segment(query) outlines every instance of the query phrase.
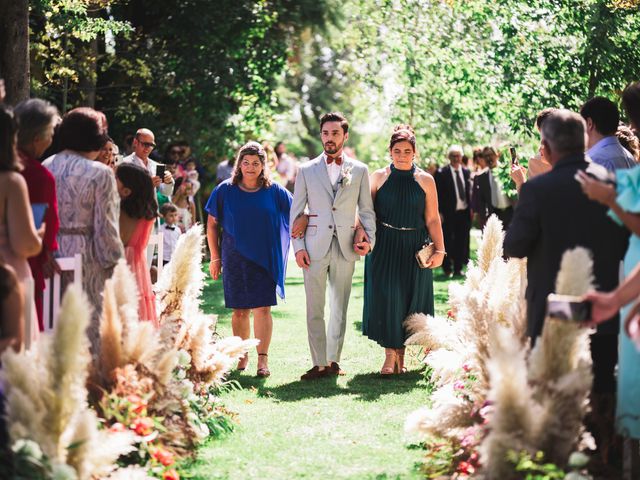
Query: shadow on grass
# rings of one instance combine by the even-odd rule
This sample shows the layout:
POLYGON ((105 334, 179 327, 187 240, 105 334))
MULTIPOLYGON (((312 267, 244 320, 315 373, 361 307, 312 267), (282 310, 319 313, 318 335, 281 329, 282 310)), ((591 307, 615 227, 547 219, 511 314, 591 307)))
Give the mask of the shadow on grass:
POLYGON ((389 394, 403 394, 411 391, 417 388, 425 388, 418 383, 425 377, 421 371, 410 371, 404 374, 400 375, 381 376, 378 372, 356 375, 348 381, 347 385, 349 393, 357 395, 358 400, 369 402, 378 400, 380 397, 389 394))

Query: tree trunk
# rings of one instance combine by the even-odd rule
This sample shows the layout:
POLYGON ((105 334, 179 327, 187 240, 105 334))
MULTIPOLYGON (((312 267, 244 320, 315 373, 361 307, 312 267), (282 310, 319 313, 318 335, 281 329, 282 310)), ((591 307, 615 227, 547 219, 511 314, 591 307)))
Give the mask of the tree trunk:
POLYGON ((29 81, 30 76, 29 63, 29 40, 28 17, 28 0, 0 0, 0 77, 4 77, 7 97, 5 101, 9 104, 15 104, 28 98, 30 90, 29 81))
POLYGON ((98 43, 98 37, 88 42, 84 42, 79 45, 78 51, 84 59, 80 69, 79 88, 81 92, 81 104, 95 109, 96 97, 97 69, 98 43))

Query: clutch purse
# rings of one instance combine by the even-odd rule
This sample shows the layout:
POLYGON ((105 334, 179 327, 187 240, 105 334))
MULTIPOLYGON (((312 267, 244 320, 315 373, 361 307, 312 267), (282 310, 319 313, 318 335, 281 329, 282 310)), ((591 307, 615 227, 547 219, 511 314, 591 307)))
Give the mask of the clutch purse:
POLYGON ((420 268, 427 268, 427 264, 430 259, 436 252, 436 248, 433 242, 428 244, 424 245, 421 249, 416 252, 415 256, 418 264, 420 268))

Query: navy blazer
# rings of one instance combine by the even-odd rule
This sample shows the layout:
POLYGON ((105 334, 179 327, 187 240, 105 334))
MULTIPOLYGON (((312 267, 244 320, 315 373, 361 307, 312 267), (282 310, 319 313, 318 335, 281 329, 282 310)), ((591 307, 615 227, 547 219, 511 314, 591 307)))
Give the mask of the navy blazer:
MULTIPOLYGON (((593 255, 596 289, 609 292, 618 286, 620 262, 626 252, 629 232, 615 223, 607 214, 607 207, 588 199, 574 177, 578 170, 584 170, 589 164, 583 153, 561 159, 550 172, 533 178, 522 186, 517 207, 504 241, 504 251, 507 256, 527 259, 527 287, 526 296, 529 304, 528 335, 535 338, 541 333, 545 316, 547 295, 555 291, 555 282, 562 256, 566 250, 581 246, 589 250, 593 255)), ((598 333, 617 334, 619 326, 617 315, 615 319, 599 326, 598 333)))

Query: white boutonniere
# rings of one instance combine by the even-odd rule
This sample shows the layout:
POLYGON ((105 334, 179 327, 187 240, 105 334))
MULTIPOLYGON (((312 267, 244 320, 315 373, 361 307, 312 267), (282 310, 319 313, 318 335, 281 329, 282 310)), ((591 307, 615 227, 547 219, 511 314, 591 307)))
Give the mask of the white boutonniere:
POLYGON ((349 164, 343 164, 341 171, 341 178, 340 183, 342 187, 345 187, 350 185, 352 180, 352 173, 353 165, 349 164))

